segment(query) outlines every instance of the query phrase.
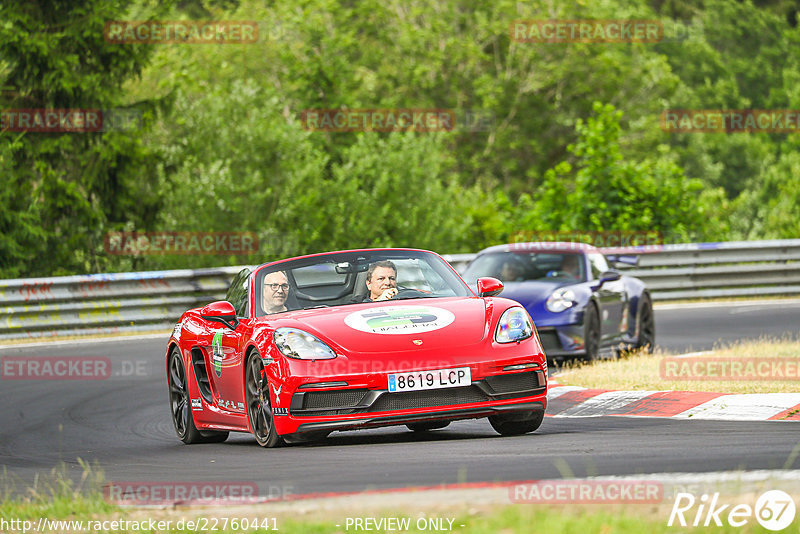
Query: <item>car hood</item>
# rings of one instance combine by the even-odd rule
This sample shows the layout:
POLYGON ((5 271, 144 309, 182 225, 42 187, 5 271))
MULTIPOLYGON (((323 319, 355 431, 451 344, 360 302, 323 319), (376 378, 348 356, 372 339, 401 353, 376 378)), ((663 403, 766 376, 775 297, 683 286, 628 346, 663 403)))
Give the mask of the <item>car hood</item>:
POLYGON ((544 302, 556 289, 566 286, 575 285, 574 282, 570 282, 561 280, 557 281, 537 281, 511 282, 506 284, 503 291, 500 296, 514 300, 520 303, 527 308, 532 305, 539 302, 544 302))
POLYGON ((480 343, 489 333, 486 301, 476 297, 451 298, 410 299, 397 301, 368 303, 304 310, 282 314, 281 319, 273 323, 274 327, 293 326, 313 333, 331 345, 352 353, 409 351, 416 349, 446 349, 480 343))

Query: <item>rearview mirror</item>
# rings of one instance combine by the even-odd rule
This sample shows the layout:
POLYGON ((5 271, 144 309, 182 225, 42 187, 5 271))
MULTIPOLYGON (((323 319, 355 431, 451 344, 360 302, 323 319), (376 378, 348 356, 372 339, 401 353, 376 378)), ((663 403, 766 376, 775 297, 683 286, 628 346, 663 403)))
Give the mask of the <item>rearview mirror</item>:
POLYGON ((491 277, 482 277, 477 279, 478 296, 480 297, 495 296, 502 292, 504 288, 503 283, 498 279, 491 277))
POLYGON ((607 282, 611 282, 620 280, 621 276, 621 272, 614 270, 610 270, 603 272, 600 276, 598 283, 593 286, 591 290, 596 290, 600 288, 604 284, 607 282))
POLYGON ((200 311, 201 318, 211 321, 221 323, 233 330, 237 327, 239 322, 233 305, 227 301, 217 301, 204 306, 200 311))
POLYGON ((364 262, 355 263, 347 262, 340 262, 335 265, 335 272, 338 274, 343 274, 365 272, 369 269, 369 264, 364 262))
POLYGON ((607 261, 612 263, 619 264, 623 264, 633 266, 638 266, 639 256, 635 255, 617 254, 607 254, 606 257, 607 261))
POLYGON ((618 281, 621 277, 621 273, 615 270, 610 270, 601 274, 600 281, 601 284, 607 282, 618 281))

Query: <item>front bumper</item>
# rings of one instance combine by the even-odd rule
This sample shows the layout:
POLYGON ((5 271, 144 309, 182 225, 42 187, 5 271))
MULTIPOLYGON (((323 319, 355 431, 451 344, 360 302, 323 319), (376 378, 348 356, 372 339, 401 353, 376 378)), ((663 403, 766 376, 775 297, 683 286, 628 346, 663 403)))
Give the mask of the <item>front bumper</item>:
POLYGON ((544 412, 546 407, 546 401, 529 402, 506 405, 456 409, 426 414, 404 414, 380 416, 343 421, 331 421, 311 423, 304 423, 299 426, 296 433, 300 434, 326 432, 341 430, 348 430, 408 424, 418 422, 429 421, 454 420, 487 417, 493 415, 522 411, 529 412, 544 412))
POLYGON ((517 411, 543 411, 546 407, 546 368, 540 366, 533 370, 487 376, 466 386, 394 393, 385 389, 351 388, 316 390, 297 390, 292 396, 288 412, 284 417, 276 418, 276 424, 280 425, 282 433, 300 434, 406 424, 421 421, 450 420, 476 418, 517 411))
POLYGON ((549 361, 556 357, 575 356, 585 355, 584 331, 582 323, 569 325, 542 327, 538 327, 538 333, 544 351, 549 361))

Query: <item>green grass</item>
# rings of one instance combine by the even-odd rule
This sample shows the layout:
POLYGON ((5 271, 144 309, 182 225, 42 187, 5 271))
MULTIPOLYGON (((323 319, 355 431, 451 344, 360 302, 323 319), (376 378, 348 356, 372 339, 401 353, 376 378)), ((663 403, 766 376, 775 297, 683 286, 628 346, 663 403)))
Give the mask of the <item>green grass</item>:
POLYGON ((62 465, 53 469, 49 474, 38 476, 32 486, 23 488, 20 483, 8 475, 5 469, 0 477, 0 517, 8 518, 29 519, 44 517, 59 519, 75 516, 88 517, 95 514, 106 514, 116 511, 116 507, 103 500, 102 491, 103 473, 97 467, 93 467, 79 459, 79 463, 83 469, 81 478, 76 484, 67 475, 67 465, 62 465))
MULTIPOLYGON (((39 519, 84 521, 83 527, 92 527, 87 521, 170 521, 170 528, 162 532, 195 532, 199 529, 176 528, 180 519, 239 517, 256 518, 277 517, 277 532, 305 534, 332 534, 364 531, 346 527, 346 518, 409 518, 411 527, 407 532, 433 532, 415 528, 419 517, 454 519, 452 532, 463 534, 504 534, 536 532, 566 534, 641 534, 673 534, 677 532, 707 532, 709 528, 668 527, 667 522, 672 504, 669 498, 658 504, 623 505, 549 504, 512 504, 493 506, 465 499, 461 504, 438 504, 436 492, 422 493, 413 509, 387 509, 374 504, 369 506, 369 497, 353 499, 351 506, 341 501, 334 507, 321 506, 306 516, 312 507, 303 502, 239 506, 234 509, 223 507, 212 508, 186 507, 174 509, 119 507, 105 502, 102 491, 103 475, 97 468, 81 463, 84 470, 80 481, 73 483, 66 475, 66 467, 54 470, 46 477, 40 477, 32 487, 21 493, 14 487, 9 487, 9 476, 3 475, 4 488, 0 504, 0 517, 4 520, 30 520, 32 533, 39 519)), ((753 532, 765 532, 752 517, 744 527, 713 527, 714 532, 746 534, 753 532)), ((151 532, 146 529, 117 528, 110 530, 99 529, 92 532, 136 533, 151 532)), ((244 532, 240 529, 223 528, 221 519, 216 533, 244 532)), ((248 533, 276 531, 268 529, 248 529, 248 533)), ((400 532, 396 530, 378 530, 372 532, 400 532)))
MULTIPOLYGON (((625 354, 618 360, 601 360, 590 363, 567 363, 552 380, 560 384, 612 390, 661 390, 700 391, 724 393, 774 393, 778 392, 793 393, 799 392, 797 379, 746 380, 742 378, 730 380, 720 380, 704 378, 691 380, 665 378, 661 372, 661 360, 666 357, 674 355, 666 352, 657 351, 653 354, 646 354, 642 352, 625 354)), ((707 354, 692 356, 691 359, 701 359, 722 358, 746 361, 750 359, 767 358, 781 358, 796 365, 800 363, 800 341, 788 339, 782 340, 745 341, 717 348, 707 354)))
MULTIPOLYGON (((668 507, 645 506, 636 510, 634 506, 616 509, 610 506, 595 505, 565 506, 517 504, 497 508, 480 514, 460 512, 455 514, 441 511, 426 514, 432 518, 454 518, 452 532, 464 534, 504 534, 536 532, 566 534, 639 534, 643 532, 650 534, 673 534, 677 532, 707 532, 708 528, 667 527, 668 507)), ((60 501, 51 506, 34 502, 18 503, 5 500, 0 507, 2 518, 28 518, 36 522, 41 515, 52 519, 56 516, 79 520, 127 519, 140 520, 157 513, 160 518, 171 520, 173 527, 165 532, 195 532, 196 530, 174 528, 179 518, 179 512, 146 511, 131 509, 121 510, 105 505, 100 494, 94 494, 79 501, 72 506, 60 501)), ((278 532, 305 534, 332 534, 358 531, 351 527, 346 530, 344 510, 340 510, 326 520, 316 518, 305 520, 283 517, 277 520, 278 532)), ((371 518, 378 519, 392 517, 410 518, 411 527, 407 532, 427 532, 416 528, 416 521, 421 515, 415 512, 369 511, 359 510, 348 515, 352 517, 371 518)), ((753 532, 767 532, 752 519, 743 528, 736 528, 726 525, 713 528, 714 532, 747 534, 753 532)), ((241 512, 246 516, 270 516, 262 507, 254 507, 253 513, 241 512)), ((205 518, 213 515, 192 509, 192 513, 205 518)), ((243 532, 229 528, 215 531, 223 533, 243 532)), ((271 530, 251 529, 246 532, 276 532, 271 530)), ((112 532, 146 532, 133 530, 116 530, 112 532)), ((372 532, 399 532, 379 529, 372 532)))

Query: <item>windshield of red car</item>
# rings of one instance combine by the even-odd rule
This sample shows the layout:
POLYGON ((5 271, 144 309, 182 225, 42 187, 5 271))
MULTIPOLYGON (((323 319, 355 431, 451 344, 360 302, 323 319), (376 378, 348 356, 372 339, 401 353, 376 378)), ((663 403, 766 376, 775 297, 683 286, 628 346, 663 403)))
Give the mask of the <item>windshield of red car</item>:
MULTIPOLYGON (((390 300, 473 296, 471 291, 445 261, 432 253, 420 251, 381 250, 377 251, 334 253, 275 263, 259 269, 256 274, 256 316, 267 315, 268 302, 264 298, 264 291, 271 291, 273 284, 264 284, 264 278, 271 273, 279 271, 284 274, 288 285, 284 311, 370 302, 370 291, 366 282, 371 265, 392 265, 396 270, 396 294, 390 300)), ((273 275, 268 280, 278 279, 273 275)))

